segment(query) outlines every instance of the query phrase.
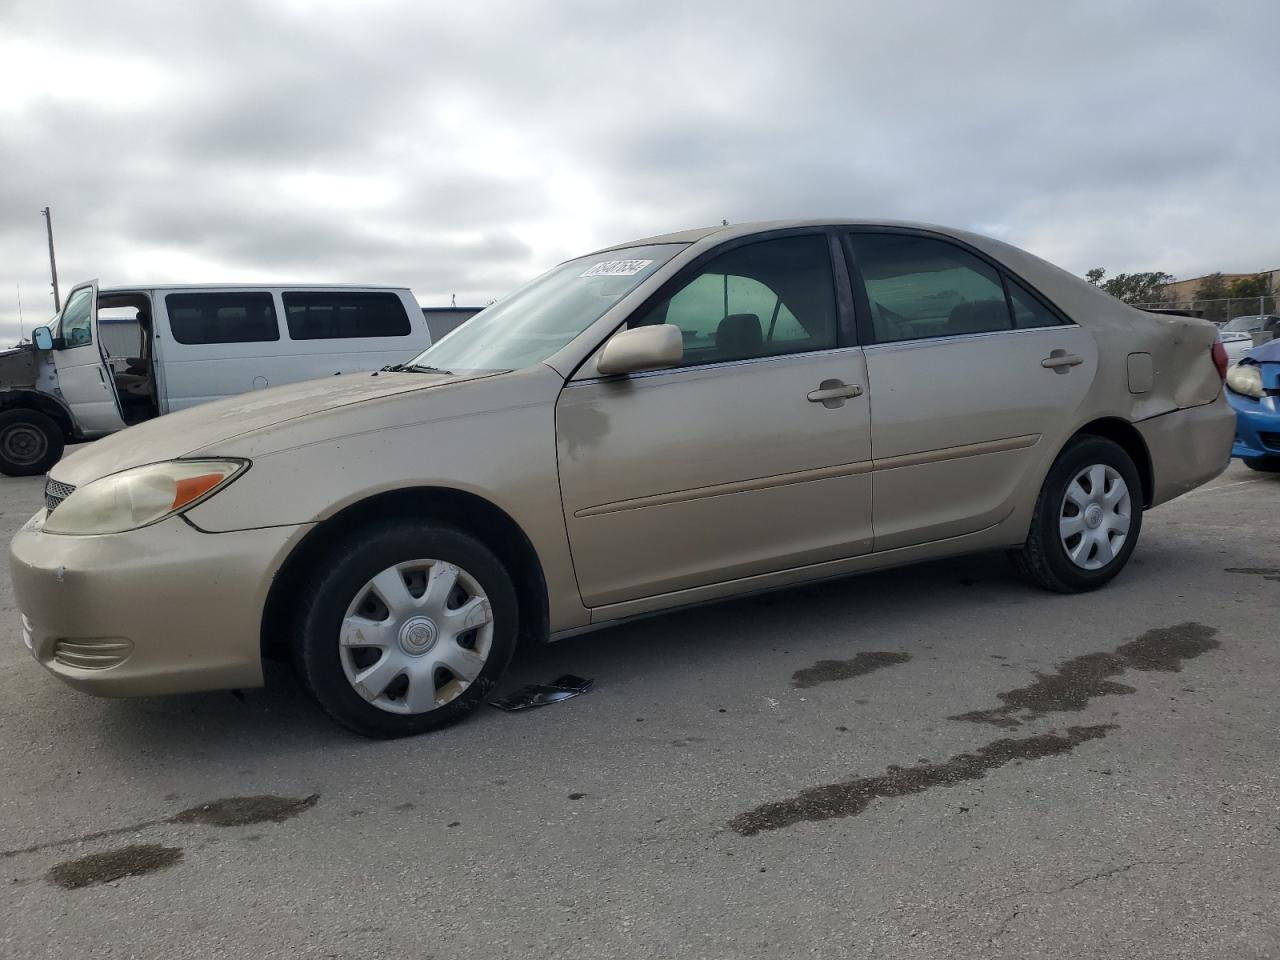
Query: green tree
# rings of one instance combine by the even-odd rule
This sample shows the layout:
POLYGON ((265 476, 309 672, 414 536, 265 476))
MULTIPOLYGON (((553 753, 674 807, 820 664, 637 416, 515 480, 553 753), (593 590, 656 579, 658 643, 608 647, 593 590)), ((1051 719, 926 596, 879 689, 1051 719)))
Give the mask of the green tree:
POLYGON ((1126 303, 1163 303, 1168 299, 1164 287, 1175 280, 1173 276, 1161 271, 1151 271, 1128 274, 1118 274, 1100 284, 1102 289, 1126 303))
POLYGON ((1196 291, 1193 299, 1200 300, 1208 300, 1225 299, 1228 295, 1228 288, 1223 274, 1219 272, 1204 277, 1196 291))
POLYGON ((1090 269, 1086 272, 1085 277, 1088 282, 1095 286, 1099 286, 1105 278, 1106 270, 1100 267, 1090 269))
POLYGON ((1242 277, 1231 282, 1227 290, 1227 296, 1231 298, 1255 298, 1266 297, 1270 292, 1269 276, 1263 274, 1259 274, 1248 277, 1242 277))

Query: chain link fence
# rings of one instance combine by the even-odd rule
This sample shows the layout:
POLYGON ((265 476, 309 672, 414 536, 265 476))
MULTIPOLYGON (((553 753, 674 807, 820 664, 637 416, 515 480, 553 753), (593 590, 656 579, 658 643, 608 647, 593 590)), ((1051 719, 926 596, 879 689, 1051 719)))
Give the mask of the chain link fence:
POLYGON ((1243 298, 1171 300, 1133 304, 1139 308, 1166 310, 1174 309, 1187 311, 1218 324, 1223 324, 1237 317, 1280 314, 1280 296, 1272 294, 1264 296, 1243 298))

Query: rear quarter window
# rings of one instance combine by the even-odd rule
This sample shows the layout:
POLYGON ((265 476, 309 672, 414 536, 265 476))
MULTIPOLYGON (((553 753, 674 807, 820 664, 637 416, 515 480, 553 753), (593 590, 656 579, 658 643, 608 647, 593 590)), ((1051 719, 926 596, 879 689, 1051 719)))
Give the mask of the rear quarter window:
POLYGON ((325 292, 284 292, 283 300, 290 339, 298 340, 376 338, 408 336, 411 332, 411 323, 400 297, 393 293, 325 292))
POLYGON ((179 343, 190 345, 276 341, 280 339, 279 327, 272 296, 266 292, 212 292, 208 293, 176 293, 165 296, 165 304, 173 337, 179 343))

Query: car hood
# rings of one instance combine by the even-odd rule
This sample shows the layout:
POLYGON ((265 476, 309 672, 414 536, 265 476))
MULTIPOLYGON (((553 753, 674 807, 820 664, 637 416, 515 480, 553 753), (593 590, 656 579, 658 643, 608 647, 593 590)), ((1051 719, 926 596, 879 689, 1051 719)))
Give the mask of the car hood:
POLYGON ((1267 363, 1280 362, 1280 339, 1274 339, 1252 350, 1245 357, 1258 363, 1267 363))
POLYGON ((254 392, 204 404, 148 421, 87 445, 62 460, 49 473, 53 479, 77 486, 131 467, 182 457, 255 431, 350 406, 404 394, 410 394, 482 378, 487 375, 461 376, 407 372, 403 373, 359 374, 309 381, 254 392))

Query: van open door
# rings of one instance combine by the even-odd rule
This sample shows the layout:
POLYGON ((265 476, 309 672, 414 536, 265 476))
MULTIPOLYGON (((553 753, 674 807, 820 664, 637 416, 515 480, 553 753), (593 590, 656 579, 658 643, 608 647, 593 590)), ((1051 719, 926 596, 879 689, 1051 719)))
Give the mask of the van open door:
POLYGON ((97 319, 98 281, 94 280, 74 287, 58 320, 54 343, 53 358, 60 390, 74 417, 76 425, 86 437, 100 436, 124 427, 113 379, 102 354, 97 319))

